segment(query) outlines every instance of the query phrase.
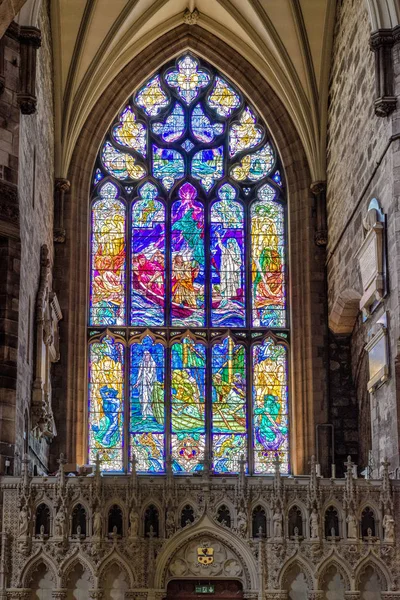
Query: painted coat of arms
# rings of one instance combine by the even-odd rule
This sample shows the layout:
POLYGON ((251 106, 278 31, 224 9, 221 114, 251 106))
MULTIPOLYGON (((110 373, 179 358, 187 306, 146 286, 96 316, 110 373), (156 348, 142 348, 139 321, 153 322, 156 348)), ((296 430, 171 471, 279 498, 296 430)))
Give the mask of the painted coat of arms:
POLYGON ((197 551, 197 555, 198 561, 201 565, 207 566, 212 564, 214 560, 214 549, 211 547, 198 547, 197 551))

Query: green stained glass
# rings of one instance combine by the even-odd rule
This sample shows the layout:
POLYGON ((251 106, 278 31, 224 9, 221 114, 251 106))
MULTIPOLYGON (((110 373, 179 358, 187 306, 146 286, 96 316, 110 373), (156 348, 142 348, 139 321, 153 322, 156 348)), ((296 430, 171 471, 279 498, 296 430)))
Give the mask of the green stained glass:
POLYGON ((194 178, 199 179, 202 185, 206 191, 209 191, 216 181, 222 178, 223 174, 223 146, 218 147, 205 150, 201 150, 194 155, 192 161, 191 173, 194 178))
POLYGON ((288 424, 287 381, 287 359, 285 346, 275 345, 271 338, 253 347, 252 361, 253 377, 253 401, 254 453, 255 473, 270 474, 274 473, 274 461, 279 457, 281 471, 285 473, 289 472, 288 457, 288 424))
POLYGON ((233 339, 228 337, 220 344, 214 345, 212 349, 212 404, 213 466, 216 473, 234 473, 239 471, 240 459, 247 455, 246 446, 246 385, 245 362, 245 350, 243 346, 235 345, 233 339))
POLYGON ((153 176, 160 180, 166 189, 169 190, 177 180, 181 179, 184 175, 184 163, 182 155, 178 151, 168 148, 160 148, 153 144, 153 176))

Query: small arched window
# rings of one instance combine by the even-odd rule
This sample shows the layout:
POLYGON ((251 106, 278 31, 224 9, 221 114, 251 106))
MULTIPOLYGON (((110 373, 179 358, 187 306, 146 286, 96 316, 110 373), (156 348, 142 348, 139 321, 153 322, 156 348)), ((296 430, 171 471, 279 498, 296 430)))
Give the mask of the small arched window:
POLYGON ((159 514, 158 510, 154 505, 150 505, 145 511, 144 526, 144 533, 146 537, 154 536, 155 537, 159 537, 159 514))
POLYGON ((339 537, 339 518, 337 509, 333 505, 327 508, 325 515, 325 537, 328 538, 335 537, 339 537))
POLYGON ((121 508, 117 505, 113 505, 109 510, 108 517, 108 534, 116 534, 122 537, 123 533, 123 513, 121 508))
POLYGON ((128 456, 136 455, 138 473, 163 473, 169 459, 174 473, 192 473, 203 470, 207 447, 211 449, 213 473, 238 473, 243 455, 249 474, 273 474, 275 457, 279 457, 282 474, 289 471, 288 373, 287 362, 289 335, 287 314, 286 203, 282 167, 268 128, 254 106, 231 82, 194 54, 187 53, 161 67, 132 95, 104 137, 94 170, 91 203, 90 276, 88 327, 89 346, 89 424, 88 447, 90 464, 100 455, 103 471, 129 471, 128 456))
POLYGON ((87 517, 85 508, 81 504, 77 504, 74 508, 72 512, 71 527, 71 532, 72 536, 86 536, 86 529, 87 523, 86 519, 87 517))
POLYGON ((255 537, 263 537, 263 538, 267 536, 267 522, 265 509, 259 505, 254 508, 252 515, 252 535, 255 539, 255 537))
POLYGON ((223 525, 228 526, 226 527, 231 527, 231 517, 229 508, 225 505, 221 505, 218 509, 217 514, 217 521, 223 525))
POLYGON ((369 537, 369 536, 376 537, 376 526, 375 513, 370 507, 366 507, 362 512, 361 521, 361 534, 362 538, 369 537))
POLYGON ((47 504, 43 503, 37 507, 35 517, 35 535, 50 535, 50 510, 47 504))
POLYGON ((296 536, 303 537, 303 519, 301 510, 296 506, 292 506, 289 512, 288 518, 288 522, 289 536, 291 538, 296 536))
POLYGON ((186 525, 194 522, 194 512, 193 508, 189 505, 187 505, 182 509, 181 514, 181 527, 185 527, 186 525))

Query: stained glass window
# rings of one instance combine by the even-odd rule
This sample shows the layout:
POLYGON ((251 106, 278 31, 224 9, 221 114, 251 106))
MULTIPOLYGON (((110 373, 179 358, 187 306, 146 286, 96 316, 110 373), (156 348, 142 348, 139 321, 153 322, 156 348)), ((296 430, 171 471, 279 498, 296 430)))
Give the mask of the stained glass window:
POLYGON ((88 404, 88 460, 93 463, 98 453, 104 471, 128 472, 134 458, 138 473, 163 474, 171 463, 174 474, 194 474, 209 465, 216 475, 236 474, 244 463, 247 474, 272 474, 277 456, 283 473, 289 472, 288 371, 287 281, 285 179, 279 157, 266 127, 250 100, 214 68, 192 53, 185 53, 158 70, 128 99, 103 140, 93 172, 91 207, 90 277, 88 328, 89 383, 88 404))

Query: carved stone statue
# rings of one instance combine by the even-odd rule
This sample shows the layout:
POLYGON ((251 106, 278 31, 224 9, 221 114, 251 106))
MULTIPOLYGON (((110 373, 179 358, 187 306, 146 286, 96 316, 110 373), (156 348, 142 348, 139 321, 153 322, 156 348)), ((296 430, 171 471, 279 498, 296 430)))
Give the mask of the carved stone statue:
POLYGON ((238 533, 243 537, 245 537, 247 533, 247 519, 246 514, 242 507, 240 507, 237 516, 237 525, 238 533))
POLYGON ((312 513, 310 517, 310 521, 311 539, 315 539, 318 538, 319 530, 319 519, 317 511, 315 507, 314 507, 312 511, 312 513))
POLYGON ((63 537, 66 533, 66 516, 64 506, 61 506, 56 515, 55 521, 54 524, 54 532, 56 537, 63 537))
POLYGON ((384 532, 385 532, 384 536, 384 540, 387 542, 394 542, 395 540, 394 534, 395 522, 393 517, 389 511, 387 511, 384 516, 382 526, 383 524, 384 532))
POLYGON ((101 537, 102 529, 102 517, 99 508, 97 508, 94 514, 93 523, 93 535, 96 537, 101 537))
POLYGON ((175 519, 174 512, 172 509, 168 509, 170 510, 167 510, 165 528, 166 526, 166 533, 167 537, 171 537, 175 532, 175 519))
POLYGON ((282 538, 282 514, 278 508, 277 507, 276 511, 273 516, 273 528, 274 538, 282 538))
POLYGON ((30 516, 30 511, 26 504, 21 509, 19 515, 19 536, 26 536, 29 534, 30 516))
POLYGON ((129 518, 130 524, 130 537, 133 538, 137 538, 139 529, 139 516, 135 508, 132 508, 130 512, 129 518))
POLYGON ((357 522, 355 517, 353 513, 349 513, 349 514, 346 519, 347 525, 347 535, 348 539, 357 539, 357 522))

